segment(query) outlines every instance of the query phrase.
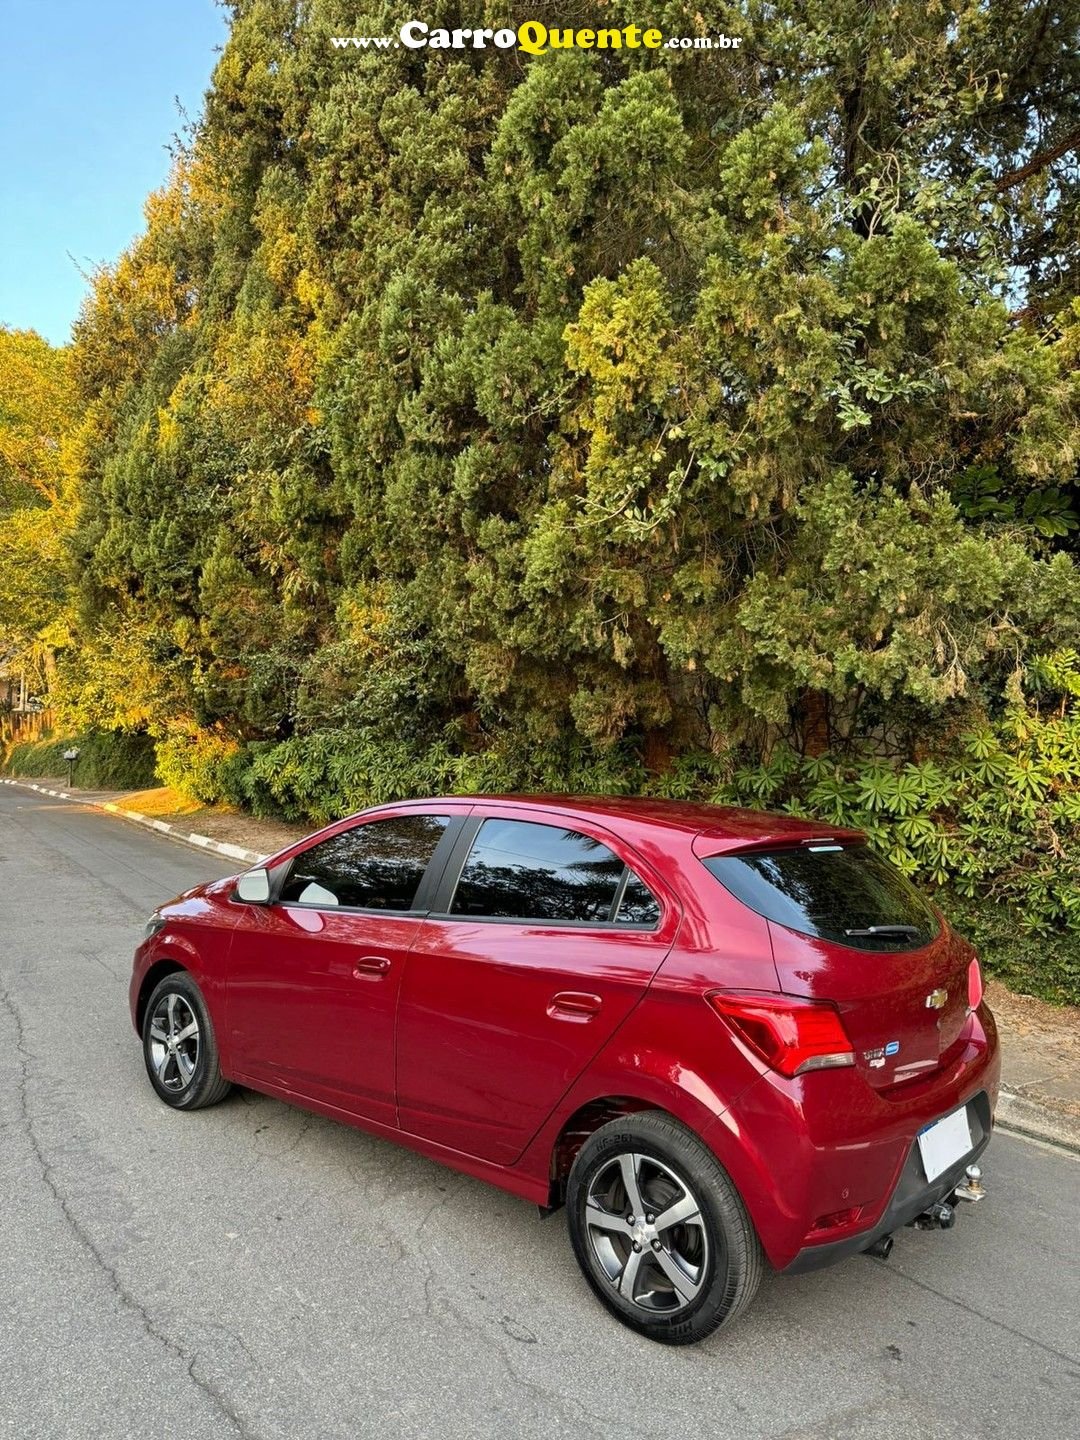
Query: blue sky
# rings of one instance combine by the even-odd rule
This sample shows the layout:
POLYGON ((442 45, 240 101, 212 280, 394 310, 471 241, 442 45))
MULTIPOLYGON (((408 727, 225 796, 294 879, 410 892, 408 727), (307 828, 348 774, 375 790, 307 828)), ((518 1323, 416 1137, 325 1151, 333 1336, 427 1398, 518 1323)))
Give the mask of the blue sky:
POLYGON ((227 12, 211 0, 0 0, 0 322, 16 328, 34 328, 54 343, 65 343, 87 285, 79 272, 116 258, 142 228, 142 202, 166 178, 170 162, 166 146, 183 125, 174 96, 193 117, 198 111, 227 28, 227 12))

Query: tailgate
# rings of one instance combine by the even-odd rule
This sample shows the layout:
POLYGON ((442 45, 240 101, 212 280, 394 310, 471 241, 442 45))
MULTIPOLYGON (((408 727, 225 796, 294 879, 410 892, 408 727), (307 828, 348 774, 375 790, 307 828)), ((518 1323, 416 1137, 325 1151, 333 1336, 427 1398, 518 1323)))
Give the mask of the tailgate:
POLYGON ((931 943, 914 951, 870 952, 832 945, 826 946, 770 922, 775 961, 781 989, 790 994, 830 1000, 838 1006, 846 1030, 856 1051, 857 1065, 875 1088, 884 1088, 933 1073, 956 1042, 967 1019, 967 975, 972 949, 945 925, 931 943))
POLYGON ((704 866, 742 902, 767 918, 780 990, 792 995, 833 1002, 838 1008, 862 1069, 872 1085, 881 1089, 932 1072, 957 1040, 967 1017, 968 967, 975 954, 906 878, 866 845, 845 839, 811 838, 800 844, 702 857, 704 866))

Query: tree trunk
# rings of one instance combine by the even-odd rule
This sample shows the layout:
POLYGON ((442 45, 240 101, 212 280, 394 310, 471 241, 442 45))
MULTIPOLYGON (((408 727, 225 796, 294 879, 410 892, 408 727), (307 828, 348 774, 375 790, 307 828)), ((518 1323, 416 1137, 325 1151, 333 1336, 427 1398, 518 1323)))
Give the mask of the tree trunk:
POLYGON ((800 698, 799 708, 802 736, 802 753, 812 759, 828 751, 831 743, 830 708, 829 697, 824 692, 805 690, 800 698))

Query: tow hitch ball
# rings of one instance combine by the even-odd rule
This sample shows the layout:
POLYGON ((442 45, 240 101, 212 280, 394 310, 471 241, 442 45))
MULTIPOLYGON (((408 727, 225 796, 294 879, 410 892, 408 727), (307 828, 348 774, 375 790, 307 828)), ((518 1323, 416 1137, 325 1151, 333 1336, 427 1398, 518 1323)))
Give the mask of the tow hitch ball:
POLYGON ((957 1185, 947 1200, 936 1203, 916 1217, 913 1223, 916 1229, 927 1230, 938 1228, 949 1229, 955 1224, 956 1207, 961 1200, 975 1202, 984 1198, 986 1192, 982 1184, 980 1166, 973 1164, 966 1168, 964 1179, 957 1185))
POLYGON ((954 1201, 958 1199, 975 1202, 984 1198, 986 1192, 981 1179, 981 1168, 973 1163, 966 1168, 965 1177, 957 1186, 952 1197, 954 1201))

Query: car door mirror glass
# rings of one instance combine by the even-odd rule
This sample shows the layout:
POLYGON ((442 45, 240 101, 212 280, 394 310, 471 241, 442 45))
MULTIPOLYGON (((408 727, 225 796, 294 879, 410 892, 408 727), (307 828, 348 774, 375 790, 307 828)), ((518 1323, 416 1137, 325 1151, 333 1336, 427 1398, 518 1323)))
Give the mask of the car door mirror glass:
POLYGON ((245 903, 266 905, 270 900, 270 881, 268 871, 263 868, 257 868, 241 875, 236 886, 235 895, 237 899, 245 903))

